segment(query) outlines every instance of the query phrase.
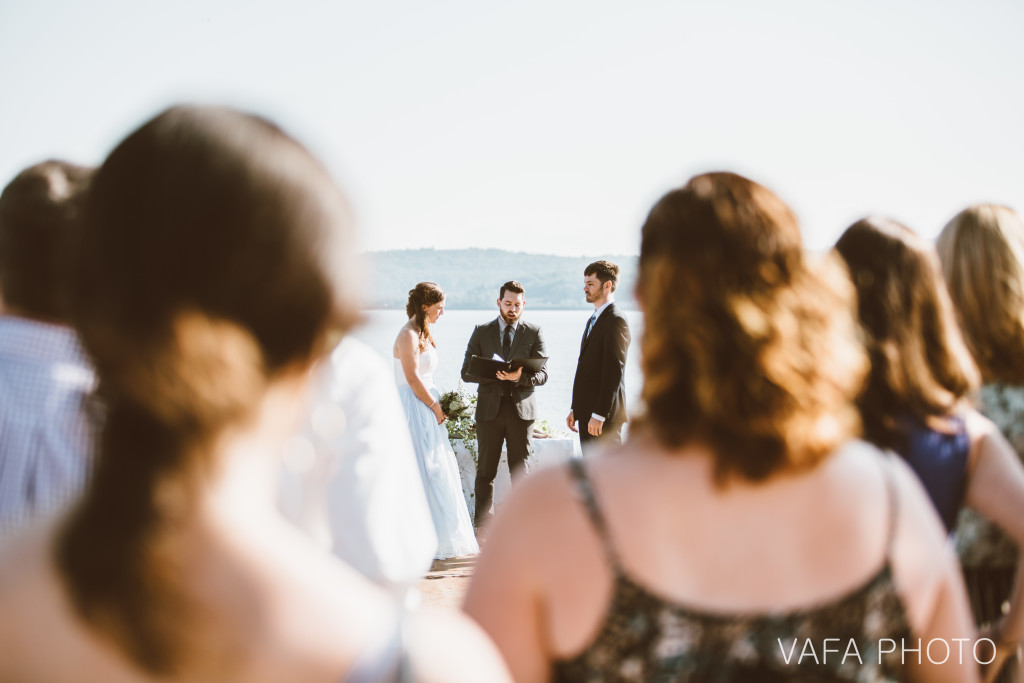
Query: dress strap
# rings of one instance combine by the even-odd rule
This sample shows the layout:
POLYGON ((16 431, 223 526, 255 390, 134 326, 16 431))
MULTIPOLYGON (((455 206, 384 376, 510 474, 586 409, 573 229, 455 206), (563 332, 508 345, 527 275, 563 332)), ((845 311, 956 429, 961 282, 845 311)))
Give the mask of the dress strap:
POLYGON ((888 515, 885 552, 887 561, 891 556, 899 513, 899 498, 893 471, 895 455, 889 451, 885 451, 882 460, 882 469, 887 491, 888 515))
POLYGON ((575 494, 584 506, 591 522, 602 544, 605 555, 611 567, 617 575, 621 573, 617 555, 604 517, 599 508, 592 483, 586 472, 582 458, 573 458, 568 461, 575 488, 575 494))

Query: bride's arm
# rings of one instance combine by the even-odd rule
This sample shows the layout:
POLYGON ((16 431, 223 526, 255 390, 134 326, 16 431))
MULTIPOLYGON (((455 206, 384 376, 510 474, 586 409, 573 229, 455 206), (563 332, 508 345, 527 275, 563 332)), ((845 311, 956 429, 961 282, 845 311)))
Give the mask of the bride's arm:
POLYGON ((415 332, 410 329, 403 329, 399 334, 396 345, 400 362, 406 379, 415 396, 438 415, 440 411, 437 401, 429 391, 418 374, 419 358, 419 341, 415 332))

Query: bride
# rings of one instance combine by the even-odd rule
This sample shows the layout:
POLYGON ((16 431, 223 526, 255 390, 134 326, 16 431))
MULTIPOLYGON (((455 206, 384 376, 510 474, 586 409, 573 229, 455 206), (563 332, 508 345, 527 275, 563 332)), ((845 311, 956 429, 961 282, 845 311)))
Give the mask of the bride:
POLYGON ((463 493, 457 463, 443 423, 445 418, 439 402, 440 395, 433 381, 433 374, 438 364, 438 355, 430 328, 444 312, 444 291, 436 283, 420 282, 410 291, 406 309, 409 319, 399 332, 394 345, 396 379, 438 539, 438 548, 434 558, 442 559, 479 553, 479 549, 463 493))

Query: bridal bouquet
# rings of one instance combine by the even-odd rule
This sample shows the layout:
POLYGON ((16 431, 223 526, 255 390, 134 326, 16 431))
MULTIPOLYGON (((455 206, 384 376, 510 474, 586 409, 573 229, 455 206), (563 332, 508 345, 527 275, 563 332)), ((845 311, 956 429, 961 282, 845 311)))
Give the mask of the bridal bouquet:
POLYGON ((450 421, 456 421, 469 418, 470 420, 475 408, 476 396, 468 392, 460 382, 459 388, 442 394, 439 400, 442 410, 446 418, 450 421))
POLYGON ((475 395, 466 390, 464 386, 460 381, 458 389, 447 392, 441 395, 439 402, 446 419, 445 425, 451 441, 460 440, 475 458, 476 454, 476 425, 473 415, 477 399, 475 395))

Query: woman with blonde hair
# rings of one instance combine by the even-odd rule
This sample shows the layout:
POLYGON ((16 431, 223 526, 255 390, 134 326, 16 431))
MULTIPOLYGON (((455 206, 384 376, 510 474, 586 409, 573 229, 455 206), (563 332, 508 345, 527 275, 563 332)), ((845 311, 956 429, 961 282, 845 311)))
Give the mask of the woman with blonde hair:
POLYGON ((634 425, 629 443, 607 454, 531 475, 500 510, 467 597, 466 608, 494 638, 518 681, 802 681, 977 680, 977 667, 972 658, 918 659, 889 645, 972 637, 967 604, 939 522, 916 478, 903 463, 853 439, 860 427, 853 401, 867 367, 854 333, 849 286, 836 269, 808 264, 795 218, 788 207, 765 187, 732 173, 700 174, 663 197, 652 209, 642 230, 637 294, 645 315, 642 345, 645 414, 634 425))
MULTIPOLYGON (((845 261, 857 290, 859 317, 871 363, 868 385, 858 400, 866 438, 882 448, 889 448, 900 454, 920 478, 948 532, 954 531, 958 513, 966 506, 1000 525, 1019 543, 1024 543, 1024 470, 1013 449, 994 424, 971 407, 967 399, 977 388, 979 374, 962 338, 943 279, 935 247, 898 222, 880 218, 866 218, 848 227, 835 246, 845 261)), ((1017 586, 1009 614, 984 632, 1000 646, 995 663, 985 674, 993 679, 1004 661, 1015 652, 1024 635, 1024 592, 1017 586)))
MULTIPOLYGON (((1024 220, 1009 207, 980 203, 961 211, 942 230, 936 244, 943 272, 966 341, 980 370, 982 384, 979 394, 979 411, 995 423, 1015 449, 1018 457, 1024 460, 1024 220)), ((1002 618, 1007 599, 1014 605, 1021 599, 1019 586, 1024 577, 1018 577, 1019 543, 996 525, 999 521, 966 509, 960 516, 957 528, 957 548, 976 620, 979 625, 990 626, 1002 618)), ((1017 633, 1008 633, 1004 636, 1012 642, 1017 633)))
POLYGON ((276 496, 281 453, 304 413, 312 366, 358 318, 351 280, 349 209, 324 170, 303 147, 266 120, 227 109, 176 106, 155 117, 122 141, 102 164, 91 187, 76 276, 76 321, 86 349, 96 365, 105 412, 95 473, 83 500, 66 518, 14 540, 0 555, 0 681, 405 681, 410 668, 420 681, 506 680, 504 670, 488 641, 468 620, 422 613, 407 617, 386 593, 310 542, 277 513, 276 496))

